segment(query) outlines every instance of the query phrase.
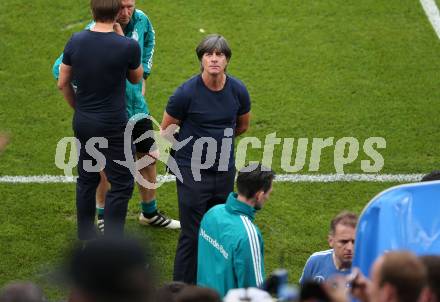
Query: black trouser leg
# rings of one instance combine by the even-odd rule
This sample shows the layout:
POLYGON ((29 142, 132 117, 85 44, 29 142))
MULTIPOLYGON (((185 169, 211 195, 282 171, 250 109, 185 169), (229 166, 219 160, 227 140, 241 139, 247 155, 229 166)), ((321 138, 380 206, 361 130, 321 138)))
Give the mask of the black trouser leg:
POLYGON ((191 168, 181 167, 180 170, 183 177, 183 182, 177 181, 177 189, 179 208, 179 214, 181 225, 181 231, 177 248, 174 266, 174 281, 181 281, 191 284, 195 284, 197 280, 197 243, 200 224, 203 216, 209 208, 217 204, 224 203, 228 194, 232 191, 234 182, 235 170, 231 172, 220 172, 202 171, 201 181, 197 182, 193 180, 191 168), (233 175, 231 180, 230 174, 233 175))
MULTIPOLYGON (((97 144, 95 146, 104 156, 106 161, 104 170, 111 185, 111 188, 106 197, 106 203, 104 217, 106 222, 105 229, 105 235, 114 236, 121 236, 123 233, 128 204, 133 191, 134 181, 129 169, 114 162, 114 160, 121 160, 125 162, 123 132, 114 136, 106 137, 108 144, 108 148, 98 148, 97 144)), ((76 133, 81 143, 81 148, 79 152, 78 173, 76 202, 77 208, 78 239, 82 240, 89 240, 96 237, 96 232, 94 224, 96 204, 96 188, 99 182, 99 172, 92 172, 84 170, 84 161, 89 159, 94 167, 97 163, 93 156, 87 153, 85 149, 85 145, 91 136, 84 134, 89 134, 86 129, 76 133)))
POLYGON ((109 148, 104 151, 107 161, 106 166, 104 170, 110 184, 110 189, 107 193, 104 213, 105 225, 105 236, 122 236, 123 234, 128 205, 128 203, 133 193, 134 183, 134 179, 129 169, 119 164, 114 162, 114 160, 125 160, 123 135, 109 138, 109 148))
POLYGON ((99 173, 89 172, 85 171, 82 164, 84 159, 91 159, 91 157, 87 155, 84 148, 81 148, 78 165, 78 177, 76 187, 76 196, 77 218, 77 228, 78 238, 81 240, 88 240, 96 238, 96 232, 94 224, 95 216, 95 199, 96 189, 99 182, 99 173))

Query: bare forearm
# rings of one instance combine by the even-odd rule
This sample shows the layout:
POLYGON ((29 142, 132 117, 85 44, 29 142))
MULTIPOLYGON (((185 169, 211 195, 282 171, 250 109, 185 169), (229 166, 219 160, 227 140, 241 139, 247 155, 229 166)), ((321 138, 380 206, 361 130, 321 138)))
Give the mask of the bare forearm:
POLYGON ((174 124, 172 124, 168 126, 165 129, 161 128, 160 132, 160 136, 168 141, 172 143, 174 143, 175 137, 174 139, 174 134, 178 128, 178 125, 174 124))
POLYGON ((248 130, 248 127, 237 127, 235 130, 235 136, 238 136, 244 133, 248 130))
POLYGON ((248 130, 250 125, 250 114, 248 111, 248 113, 238 116, 235 131, 235 136, 238 136, 242 134, 248 130))
POLYGON ((71 108, 75 109, 75 93, 73 89, 72 85, 68 84, 70 85, 66 85, 61 88, 61 91, 65 99, 71 108))
POLYGON ((72 86, 71 82, 72 80, 72 67, 63 63, 61 63, 60 68, 59 78, 58 79, 57 86, 70 106, 74 109, 75 107, 75 93, 72 86))
POLYGON ((179 127, 180 121, 181 120, 176 119, 171 116, 165 111, 163 115, 162 123, 161 124, 160 135, 167 140, 171 142, 174 142, 174 134, 179 127))
POLYGON ((131 69, 128 71, 127 78, 132 84, 136 84, 140 82, 143 78, 143 68, 141 63, 137 69, 131 69))

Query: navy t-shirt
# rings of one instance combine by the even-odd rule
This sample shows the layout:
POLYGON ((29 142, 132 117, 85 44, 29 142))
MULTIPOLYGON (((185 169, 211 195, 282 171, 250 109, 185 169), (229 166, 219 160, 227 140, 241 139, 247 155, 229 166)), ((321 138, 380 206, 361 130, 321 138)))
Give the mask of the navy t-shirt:
MULTIPOLYGON (((179 166, 190 167, 194 144, 198 138, 207 138, 213 142, 215 141, 215 145, 211 143, 212 148, 209 156, 215 157, 214 164, 208 170, 223 171, 230 169, 235 163, 233 153, 234 155, 233 133, 235 130, 237 117, 250 112, 250 98, 247 90, 244 84, 236 78, 227 75, 225 84, 223 89, 219 91, 213 91, 206 87, 200 74, 191 78, 179 87, 170 98, 165 111, 171 116, 181 121, 180 131, 177 140, 182 141, 192 136, 193 138, 182 148, 176 151, 175 158, 179 166), (220 161, 220 153, 222 149, 231 151, 224 151, 220 161), (225 129, 230 128, 229 132, 225 137, 225 129)), ((201 164, 205 163, 208 148, 208 144, 204 144, 202 149, 201 158, 201 164)), ((201 167, 200 163, 193 162, 193 165, 201 167)))
POLYGON ((74 131, 92 124, 96 134, 109 135, 124 129, 128 119, 126 110, 125 89, 128 69, 136 69, 140 64, 140 47, 135 40, 119 35, 114 32, 107 33, 85 30, 73 35, 66 45, 63 54, 63 63, 72 67, 73 80, 77 85, 75 101, 74 131))

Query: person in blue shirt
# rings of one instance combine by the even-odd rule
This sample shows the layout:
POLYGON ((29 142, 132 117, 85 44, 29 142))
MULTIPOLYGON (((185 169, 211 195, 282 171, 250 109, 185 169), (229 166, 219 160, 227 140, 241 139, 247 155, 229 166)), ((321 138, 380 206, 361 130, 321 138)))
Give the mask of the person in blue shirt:
MULTIPOLYGON (((126 99, 126 109, 130 120, 136 120, 132 135, 133 141, 137 140, 142 135, 148 131, 153 130, 153 125, 151 119, 147 118, 149 115, 149 109, 145 94, 147 79, 151 72, 155 43, 155 32, 151 22, 147 15, 142 11, 135 8, 135 0, 121 0, 121 9, 117 18, 117 22, 122 28, 124 36, 135 40, 141 48, 140 58, 143 69, 143 81, 136 83, 126 82, 125 101, 126 99)), ((170 229, 180 229, 180 221, 169 218, 158 210, 156 198, 156 189, 152 187, 148 187, 138 184, 139 193, 141 198, 140 205, 141 212, 139 216, 139 222, 143 225, 148 225, 170 229)), ((97 189, 96 200, 98 217, 97 224, 100 231, 104 232, 104 215, 105 197, 110 187, 109 187, 106 175, 102 172, 100 175, 101 179, 97 189)), ((136 157, 138 159, 148 156, 151 158, 158 158, 159 156, 153 135, 135 143, 136 157)), ((140 169, 139 171, 143 178, 152 184, 156 184, 156 164, 154 160, 152 163, 140 169)), ((59 68, 64 56, 60 55, 53 65, 53 75, 57 80, 59 76, 59 68)), ((85 28, 90 29, 95 26, 95 22, 91 21, 85 28)))
POLYGON ((123 235, 128 202, 132 195, 133 187, 133 177, 129 168, 120 166, 116 161, 125 160, 124 145, 124 129, 129 119, 125 107, 125 92, 127 79, 132 83, 138 83, 142 80, 143 69, 140 58, 140 48, 137 42, 124 36, 122 30, 115 21, 122 4, 117 0, 100 1, 96 0, 91 0, 91 8, 96 25, 92 29, 73 34, 65 46, 58 81, 58 87, 69 105, 74 109, 74 113, 72 125, 76 139, 81 143, 77 146, 79 150, 78 175, 76 186, 76 197, 78 238, 85 241, 95 239, 97 235, 94 227, 95 209, 95 193, 100 177, 96 167, 91 167, 92 159, 97 159, 88 148, 88 143, 92 140, 98 140, 99 150, 103 155, 105 163, 98 159, 99 166, 104 166, 104 170, 111 185, 111 189, 107 195, 107 203, 105 211, 106 221, 106 227, 112 236, 119 236, 123 235), (77 87, 76 93, 70 83, 75 82, 77 87))
POLYGON ((272 192, 272 183, 275 176, 274 172, 259 165, 254 164, 244 168, 237 175, 237 193, 230 193, 226 203, 212 208, 203 217, 200 228, 198 244, 197 286, 213 288, 223 297, 230 289, 237 288, 257 287, 261 286, 265 277, 263 239, 257 226, 253 223, 256 212, 262 208, 272 192))
POLYGON ((313 253, 306 262, 302 275, 299 282, 303 284, 308 281, 313 281, 321 283, 333 276, 337 274, 348 275, 351 271, 354 248, 355 236, 355 230, 358 217, 353 213, 344 211, 333 218, 330 224, 330 232, 328 238, 328 242, 331 249, 313 253))
POLYGON ((243 133, 249 128, 251 101, 247 90, 243 82, 225 73, 232 54, 230 47, 223 36, 215 34, 206 36, 195 50, 201 65, 201 73, 193 77, 181 85, 170 98, 166 107, 161 126, 164 137, 170 137, 176 124, 181 127, 178 133, 178 144, 173 146, 176 151, 173 159, 178 167, 177 180, 177 189, 181 229, 174 266, 174 281, 181 281, 192 284, 196 283, 197 263, 197 242, 199 226, 203 215, 213 206, 225 202, 234 185, 235 171, 234 148, 234 137, 243 133))

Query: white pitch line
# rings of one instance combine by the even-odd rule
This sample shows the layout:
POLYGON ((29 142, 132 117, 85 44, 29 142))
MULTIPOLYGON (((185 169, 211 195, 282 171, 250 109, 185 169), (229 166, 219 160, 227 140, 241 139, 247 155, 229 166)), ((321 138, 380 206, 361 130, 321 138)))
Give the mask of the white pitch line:
MULTIPOLYGON (((275 182, 290 182, 294 183, 301 182, 317 182, 321 183, 336 182, 397 182, 401 183, 418 182, 422 178, 424 174, 315 174, 311 175, 299 174, 280 174, 276 176, 275 182)), ((0 176, 0 183, 17 184, 30 184, 32 183, 37 184, 60 183, 76 183, 76 177, 48 175, 36 175, 34 176, 0 176)), ((171 175, 158 175, 158 182, 171 182, 175 181, 175 177, 171 175)))
POLYGON ((436 33, 440 40, 440 13, 438 8, 435 2, 435 0, 420 0, 420 2, 428 18, 436 33))
POLYGON ((320 182, 324 183, 329 182, 403 182, 418 182, 425 174, 320 174, 312 175, 290 174, 281 174, 276 177, 275 181, 280 182, 320 182))

